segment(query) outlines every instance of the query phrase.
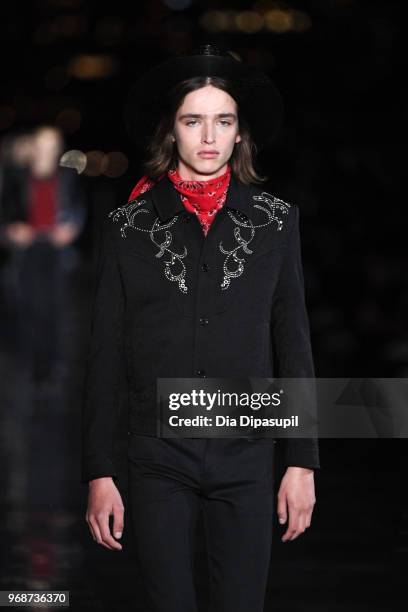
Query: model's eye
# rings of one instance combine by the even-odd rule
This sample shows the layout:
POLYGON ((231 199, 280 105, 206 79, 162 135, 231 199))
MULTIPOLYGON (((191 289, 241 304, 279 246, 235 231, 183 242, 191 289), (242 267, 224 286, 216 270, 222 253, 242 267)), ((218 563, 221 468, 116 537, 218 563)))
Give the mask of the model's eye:
POLYGON ((231 125, 231 122, 226 120, 221 120, 220 123, 225 126, 231 125))
POLYGON ((188 126, 197 124, 197 120, 190 120, 186 122, 187 127, 188 126))

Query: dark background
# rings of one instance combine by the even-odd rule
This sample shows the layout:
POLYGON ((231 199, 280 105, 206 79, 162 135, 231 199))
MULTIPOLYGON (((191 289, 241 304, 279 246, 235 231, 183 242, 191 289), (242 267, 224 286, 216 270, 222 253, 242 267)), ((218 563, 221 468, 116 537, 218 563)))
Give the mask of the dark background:
MULTIPOLYGON (((140 175, 140 160, 125 132, 122 120, 123 99, 139 73, 171 55, 209 41, 237 52, 243 60, 265 70, 282 90, 286 109, 285 122, 273 149, 260 155, 257 166, 269 177, 268 190, 300 207, 305 283, 317 377, 406 377, 408 368, 406 209, 403 196, 405 148, 402 136, 407 111, 404 84, 404 1, 313 0, 302 2, 177 1, 101 2, 75 0, 2 3, 0 24, 1 68, 0 137, 47 121, 64 129, 67 150, 123 152, 129 167, 117 178, 84 172, 82 178, 89 202, 87 225, 77 245, 87 272, 77 284, 80 320, 87 321, 94 221, 99 209, 123 204, 140 175), (241 11, 256 11, 272 24, 248 33, 232 22, 253 23, 241 11)), ((297 541, 282 546, 276 536, 271 609, 282 610, 388 610, 397 605, 407 550, 407 515, 403 501, 405 440, 322 440, 322 470, 317 475, 317 501, 312 528, 297 541)), ((56 431, 51 448, 57 467, 55 482, 59 493, 49 499, 48 456, 28 479, 36 494, 18 502, 4 502, 3 534, 5 539, 2 588, 48 588, 71 589, 79 609, 114 610, 118 584, 125 607, 138 598, 129 588, 132 578, 123 557, 99 548, 89 539, 84 522, 86 491, 80 488, 76 448, 82 360, 77 360, 78 381, 62 411, 37 406, 28 410, 35 458, 47 432, 56 431), (34 561, 50 568, 42 583, 34 561), (98 593, 112 584, 108 599, 98 593), (65 441, 68 430, 73 443, 65 441)), ((9 403, 3 404, 2 417, 10 419, 9 403)), ((28 457, 19 466, 25 474, 28 457)))
POLYGON ((98 193, 110 194, 114 203, 124 202, 139 176, 139 158, 125 132, 122 120, 123 99, 138 74, 171 54, 185 51, 202 42, 212 42, 234 50, 246 61, 264 69, 275 80, 284 97, 286 108, 285 124, 273 150, 260 155, 259 164, 277 194, 301 206, 304 261, 316 364, 320 376, 405 376, 407 370, 408 342, 405 318, 408 296, 405 278, 405 214, 400 197, 400 177, 403 173, 402 126, 406 117, 405 98, 402 94, 403 54, 403 2, 386 1, 318 0, 306 2, 187 2, 185 10, 173 10, 160 0, 134 3, 67 0, 3 3, 0 42, 2 49, 2 105, 14 108, 15 117, 8 129, 46 121, 54 123, 63 109, 74 109, 81 115, 78 129, 60 119, 58 123, 64 127, 68 149, 111 151, 122 151, 130 162, 127 170, 120 178, 86 177, 87 187, 96 200, 98 193), (205 18, 212 9, 235 14, 258 6, 300 11, 299 21, 304 30, 275 31, 264 28, 254 33, 245 33, 232 25, 222 32, 204 30, 205 18), (80 76, 82 69, 73 67, 75 58, 87 55, 101 59, 108 76, 80 76))

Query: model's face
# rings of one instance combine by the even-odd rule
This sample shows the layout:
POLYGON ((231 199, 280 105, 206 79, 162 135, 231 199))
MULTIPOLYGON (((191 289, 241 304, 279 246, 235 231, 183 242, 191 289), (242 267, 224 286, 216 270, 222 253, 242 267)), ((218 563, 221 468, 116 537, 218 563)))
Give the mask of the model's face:
POLYGON ((237 106, 234 100, 228 93, 209 84, 186 95, 176 114, 174 126, 174 140, 177 145, 179 160, 178 170, 181 177, 187 179, 205 180, 219 176, 224 173, 236 143, 240 141, 237 111, 237 106))
POLYGON ((44 129, 33 137, 33 145, 34 155, 39 161, 48 162, 56 162, 62 151, 62 142, 58 132, 52 129, 48 130, 44 129))

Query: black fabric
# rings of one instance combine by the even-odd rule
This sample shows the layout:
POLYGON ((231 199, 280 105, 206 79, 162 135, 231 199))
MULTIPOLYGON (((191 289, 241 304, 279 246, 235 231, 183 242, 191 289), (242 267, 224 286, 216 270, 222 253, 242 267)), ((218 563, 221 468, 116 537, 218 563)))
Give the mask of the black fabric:
MULTIPOLYGON (((244 186, 232 175, 225 205, 217 214, 206 238, 195 215, 187 212, 171 182, 166 177, 135 201, 117 208, 104 218, 99 253, 90 344, 84 385, 82 481, 102 476, 116 476, 115 445, 123 378, 127 386, 129 431, 154 437, 156 430, 156 378, 203 377, 315 377, 305 299, 299 228, 299 209, 257 186, 244 186)), ((279 439, 277 446, 285 464, 315 468, 320 467, 317 439, 279 439)))
POLYGON ((136 558, 142 578, 143 591, 138 591, 138 601, 145 612, 198 612, 194 569, 196 528, 200 513, 203 512, 208 569, 208 598, 211 612, 263 612, 272 541, 274 498, 274 442, 270 438, 253 441, 244 439, 162 439, 131 434, 129 438, 128 456, 129 466, 129 515, 135 539, 136 558))
POLYGON ((206 45, 189 55, 173 57, 155 66, 140 76, 129 92, 125 101, 123 117, 126 129, 137 148, 144 152, 164 111, 168 111, 171 106, 167 96, 174 86, 189 78, 213 76, 227 79, 232 89, 233 96, 238 105, 240 117, 244 117, 250 127, 252 137, 256 144, 258 151, 272 144, 283 122, 284 112, 284 104, 281 94, 269 77, 255 66, 239 61, 228 52, 216 50, 212 45, 206 45))

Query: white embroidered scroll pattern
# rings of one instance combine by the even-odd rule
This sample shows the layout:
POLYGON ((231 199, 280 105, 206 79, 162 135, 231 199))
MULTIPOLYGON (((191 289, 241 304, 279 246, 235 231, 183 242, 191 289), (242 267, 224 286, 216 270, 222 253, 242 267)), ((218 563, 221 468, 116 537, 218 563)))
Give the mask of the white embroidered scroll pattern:
POLYGON ((265 223, 254 225, 250 219, 242 213, 227 211, 235 226, 234 231, 234 236, 238 245, 229 251, 224 248, 221 241, 219 245, 220 251, 226 255, 223 265, 224 276, 220 286, 224 290, 230 286, 231 279, 239 276, 243 273, 244 269, 245 258, 238 255, 242 253, 251 255, 253 252, 248 246, 255 236, 255 230, 259 228, 268 226, 273 222, 277 222, 277 230, 280 231, 283 226, 283 220, 281 217, 287 214, 291 205, 267 192, 263 192, 259 195, 251 196, 257 202, 262 202, 266 205, 254 204, 254 208, 260 209, 266 213, 267 219, 265 223), (241 228, 249 228, 250 235, 245 239, 241 233, 241 228), (238 265, 232 270, 227 267, 231 260, 238 265))
POLYGON ((156 217, 150 229, 142 228, 135 224, 135 219, 137 215, 143 213, 150 214, 149 210, 140 207, 146 200, 133 200, 124 205, 115 209, 108 214, 116 223, 122 215, 127 219, 120 229, 122 238, 126 238, 126 229, 129 228, 149 233, 151 241, 160 249, 155 255, 158 259, 167 254, 171 257, 167 260, 163 259, 164 265, 164 274, 168 280, 177 282, 179 288, 182 293, 187 293, 188 289, 185 281, 186 271, 186 266, 182 260, 187 256, 187 249, 184 245, 183 253, 177 253, 169 248, 173 238, 172 234, 168 229, 177 222, 179 217, 177 215, 167 222, 162 225, 158 217, 156 217), (165 230, 165 239, 161 242, 155 238, 155 234, 165 230), (174 274, 172 268, 177 262, 182 266, 181 273, 174 274))

